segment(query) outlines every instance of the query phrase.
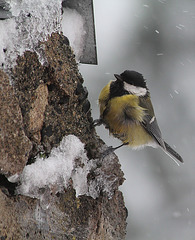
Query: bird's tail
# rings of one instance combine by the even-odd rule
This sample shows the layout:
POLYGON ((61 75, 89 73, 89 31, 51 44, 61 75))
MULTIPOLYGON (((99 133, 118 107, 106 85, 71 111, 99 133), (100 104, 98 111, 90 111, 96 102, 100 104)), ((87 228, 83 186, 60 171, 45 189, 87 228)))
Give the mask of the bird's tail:
POLYGON ((174 150, 165 142, 164 143, 164 148, 162 148, 165 152, 167 154, 174 160, 177 160, 183 163, 184 162, 182 157, 174 150))

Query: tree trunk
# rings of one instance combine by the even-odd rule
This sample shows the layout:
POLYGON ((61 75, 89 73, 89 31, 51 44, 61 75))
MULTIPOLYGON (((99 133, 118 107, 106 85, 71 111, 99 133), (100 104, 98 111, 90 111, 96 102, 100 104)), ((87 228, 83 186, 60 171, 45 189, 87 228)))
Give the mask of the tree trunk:
POLYGON ((1 185, 0 194, 0 239, 68 239, 120 240, 125 239, 127 213, 122 194, 118 189, 124 180, 118 159, 114 154, 101 160, 101 153, 105 147, 103 141, 98 137, 92 124, 92 120, 89 101, 87 99, 87 90, 82 86, 83 80, 80 74, 73 54, 66 38, 62 34, 54 33, 45 42, 41 42, 38 47, 39 57, 36 52, 26 51, 23 56, 18 57, 16 66, 7 74, 1 70, 0 75, 0 174, 1 185), (21 182, 12 183, 7 180, 11 175, 20 176, 26 164, 33 164, 37 155, 41 153, 46 159, 54 147, 58 147, 63 137, 70 134, 77 136, 85 146, 89 163, 96 158, 96 167, 91 168, 87 178, 88 187, 96 191, 96 195, 85 194, 77 196, 71 180, 63 191, 55 191, 49 186, 39 190, 47 192, 49 207, 44 209, 39 199, 19 194, 16 191, 21 182), (42 65, 40 61, 40 56, 48 64, 42 65))

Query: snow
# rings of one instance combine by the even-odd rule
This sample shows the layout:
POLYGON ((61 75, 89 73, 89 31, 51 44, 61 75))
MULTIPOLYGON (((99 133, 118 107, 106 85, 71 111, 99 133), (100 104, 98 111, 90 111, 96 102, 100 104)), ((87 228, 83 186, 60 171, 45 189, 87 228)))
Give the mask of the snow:
POLYGON ((68 135, 62 139, 61 143, 57 148, 53 148, 48 158, 44 159, 38 156, 34 164, 25 166, 20 178, 21 185, 17 189, 18 194, 26 195, 32 197, 36 198, 41 199, 43 194, 48 194, 49 189, 49 193, 54 190, 54 193, 61 192, 70 185, 70 179, 72 179, 72 183, 73 187, 76 191, 76 196, 83 195, 87 193, 88 191, 87 176, 90 170, 94 166, 93 161, 89 162, 84 149, 84 145, 75 135, 68 135))
MULTIPOLYGON (((110 199, 113 195, 116 184, 118 184, 118 180, 117 176, 111 176, 107 169, 113 162, 113 154, 108 155, 103 159, 88 159, 84 148, 84 144, 79 140, 79 138, 73 135, 68 135, 63 138, 59 146, 55 148, 53 148, 48 158, 37 157, 34 163, 31 164, 24 167, 23 172, 19 175, 17 174, 9 178, 9 181, 21 183, 17 188, 17 194, 19 194, 39 199, 41 207, 46 210, 49 207, 52 200, 52 194, 55 194, 59 192, 64 192, 64 189, 72 186, 76 192, 76 197, 83 195, 90 196, 95 199, 99 196, 101 192, 105 192, 110 199), (88 175, 92 170, 95 177, 88 181, 88 175), (96 167, 101 162, 101 167, 96 167)), ((107 146, 103 146, 103 152, 107 146)))
POLYGON ((83 53, 84 46, 86 34, 85 25, 85 21, 83 18, 76 10, 68 8, 63 8, 62 23, 62 30, 65 36, 69 38, 70 44, 73 49, 76 56, 76 59, 78 62, 83 53))
POLYGON ((46 60, 42 58, 37 47, 39 41, 47 40, 48 36, 53 32, 59 32, 63 31, 64 35, 70 39, 70 44, 75 52, 76 58, 79 62, 79 59, 82 55, 83 51, 86 32, 85 27, 85 22, 83 18, 76 10, 65 8, 63 8, 63 17, 62 14, 62 0, 49 0, 51 1, 43 0, 6 0, 7 3, 10 9, 9 10, 13 16, 10 19, 0 20, 1 37, 0 38, 0 65, 4 70, 8 70, 15 65, 16 61, 18 55, 22 55, 26 50, 32 50, 37 52, 39 57, 42 64, 44 64, 46 60))
POLYGON ((36 50, 37 45, 39 41, 46 40, 48 36, 53 32, 57 32, 61 31, 61 0, 49 0, 51 1, 43 0, 21 0, 14 0, 10 1, 6 0, 10 7, 10 11, 12 14, 12 18, 0 22, 1 35, 0 42, 0 65, 6 70, 14 66, 18 55, 22 55, 25 50, 36 50))

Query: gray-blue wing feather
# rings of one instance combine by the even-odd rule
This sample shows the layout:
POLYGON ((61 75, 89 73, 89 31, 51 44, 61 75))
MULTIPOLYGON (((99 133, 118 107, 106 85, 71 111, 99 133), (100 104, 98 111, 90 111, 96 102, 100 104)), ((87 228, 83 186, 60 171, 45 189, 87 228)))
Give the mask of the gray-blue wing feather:
POLYGON ((141 123, 145 130, 152 136, 153 136, 153 137, 162 148, 166 149, 164 142, 164 140, 162 138, 161 132, 160 130, 156 119, 155 116, 145 115, 143 120, 142 123, 141 123))

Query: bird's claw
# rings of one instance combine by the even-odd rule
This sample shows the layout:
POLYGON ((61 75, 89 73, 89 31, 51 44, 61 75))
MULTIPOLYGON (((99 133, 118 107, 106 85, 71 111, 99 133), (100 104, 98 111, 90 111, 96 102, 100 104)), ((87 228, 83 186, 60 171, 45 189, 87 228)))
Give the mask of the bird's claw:
POLYGON ((93 124, 94 127, 99 126, 102 124, 103 124, 103 123, 102 119, 98 119, 94 120, 92 124, 93 124))
POLYGON ((111 146, 109 146, 101 155, 102 160, 103 159, 110 154, 114 152, 115 148, 114 148, 111 146))

